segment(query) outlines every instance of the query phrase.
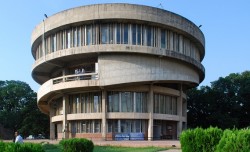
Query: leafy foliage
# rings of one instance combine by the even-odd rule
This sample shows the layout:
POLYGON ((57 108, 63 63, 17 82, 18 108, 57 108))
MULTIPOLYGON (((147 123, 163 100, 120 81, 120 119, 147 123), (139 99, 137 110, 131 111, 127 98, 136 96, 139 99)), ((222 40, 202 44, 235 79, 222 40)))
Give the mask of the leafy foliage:
POLYGON ((0 81, 0 117, 1 123, 4 127, 12 130, 14 136, 14 133, 17 129, 23 136, 27 136, 30 134, 48 134, 49 132, 49 121, 48 116, 45 115, 40 112, 37 106, 36 99, 36 93, 31 89, 29 85, 24 82, 18 81, 0 81))
POLYGON ((90 140, 82 138, 71 138, 73 139, 69 139, 61 140, 59 144, 63 146, 63 152, 93 152, 94 146, 93 142, 90 140))
POLYGON ((9 143, 0 142, 0 151, 3 152, 45 152, 40 144, 28 143, 21 144, 9 143))
POLYGON ((222 129, 216 128, 211 127, 207 129, 198 128, 191 130, 187 130, 182 132, 180 139, 181 144, 183 152, 192 152, 197 151, 210 152, 214 152, 217 144, 218 144, 223 133, 222 129))
POLYGON ((250 111, 249 113, 250 105, 250 71, 246 71, 240 74, 238 73, 233 73, 228 76, 224 78, 219 78, 218 80, 211 83, 211 87, 207 86, 203 86, 199 89, 195 88, 190 90, 187 92, 188 100, 188 122, 189 128, 201 127, 206 128, 210 126, 217 126, 222 129, 231 128, 244 128, 250 126, 250 111))
POLYGON ((229 152, 227 151, 234 152, 249 152, 250 150, 250 129, 245 129, 239 130, 233 129, 235 130, 225 130, 221 140, 220 141, 218 145, 217 144, 216 152, 229 152))

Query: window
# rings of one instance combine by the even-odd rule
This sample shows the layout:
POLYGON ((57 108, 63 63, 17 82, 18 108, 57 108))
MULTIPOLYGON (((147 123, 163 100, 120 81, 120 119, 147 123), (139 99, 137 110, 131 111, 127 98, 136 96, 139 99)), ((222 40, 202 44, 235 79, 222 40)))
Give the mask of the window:
POLYGON ((158 94, 154 94, 154 113, 167 114, 173 115, 177 115, 177 97, 170 96, 166 95, 158 94))
POLYGON ((85 25, 78 26, 63 30, 48 36, 43 39, 39 45, 35 48, 36 54, 36 59, 38 59, 46 54, 57 51, 57 50, 68 49, 73 47, 77 47, 86 45, 105 44, 121 44, 140 45, 154 47, 158 47, 172 51, 177 51, 193 58, 194 59, 199 61, 199 51, 195 44, 187 38, 176 32, 158 27, 148 25, 144 25, 132 23, 104 23, 96 24, 98 23, 93 24, 85 25))
POLYGON ((78 35, 77 28, 74 28, 74 36, 73 43, 74 45, 72 46, 77 47, 78 37, 77 33, 78 35))
POLYGON ((101 121, 99 120, 94 120, 94 133, 98 133, 101 132, 101 121))
POLYGON ((69 108, 70 108, 69 112, 72 113, 98 113, 102 111, 101 104, 102 104, 101 99, 101 92, 93 92, 91 93, 84 93, 80 94, 72 95, 69 96, 69 108))
POLYGON ((108 44, 109 41, 108 38, 109 33, 108 26, 109 25, 105 24, 101 26, 101 44, 108 44))
POLYGON ((147 112, 147 93, 143 92, 117 92, 113 91, 115 92, 108 92, 108 112, 147 112))
POLYGON ((136 28, 136 24, 133 24, 132 27, 132 44, 135 45, 136 45, 136 35, 137 37, 136 28))
POLYGON ((151 28, 149 25, 146 29, 147 37, 147 46, 152 46, 152 33, 151 28))
POLYGON ((141 25, 137 25, 137 45, 141 45, 142 31, 142 26, 141 25))
POLYGON ((144 113, 142 112, 147 112, 147 94, 142 92, 136 92, 135 95, 136 93, 135 104, 136 107, 135 110, 136 108, 135 112, 140 112, 144 113))
POLYGON ((117 39, 116 43, 118 44, 121 44, 121 24, 117 24, 116 29, 116 41, 117 39))
POLYGON ((124 33, 123 37, 124 41, 123 42, 124 44, 128 44, 128 36, 129 38, 128 33, 128 24, 124 24, 124 31, 123 35, 124 33))
POLYGON ((165 30, 161 30, 161 48, 166 48, 166 37, 165 30))
POLYGON ((134 108, 133 103, 133 93, 129 92, 122 92, 121 95, 121 112, 133 112, 133 106, 134 108))
POLYGON ((92 41, 91 43, 92 35, 92 29, 91 25, 88 25, 86 31, 87 29, 87 34, 86 43, 87 45, 91 45, 92 41))
POLYGON ((71 46, 71 31, 69 29, 67 32, 67 48, 70 48, 71 46))
POLYGON ((115 120, 107 120, 108 125, 107 130, 108 133, 141 133, 146 131, 148 126, 147 125, 147 120, 139 120, 141 119, 135 120, 131 120, 125 119, 119 120, 121 119, 117 119, 115 120))

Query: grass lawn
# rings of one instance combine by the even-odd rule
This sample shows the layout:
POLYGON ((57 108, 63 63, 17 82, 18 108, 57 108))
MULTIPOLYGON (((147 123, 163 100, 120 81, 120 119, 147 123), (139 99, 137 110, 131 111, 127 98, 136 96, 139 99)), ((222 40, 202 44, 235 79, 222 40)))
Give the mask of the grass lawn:
MULTIPOLYGON (((94 152, 155 152, 163 150, 166 150, 166 148, 154 147, 123 147, 107 146, 95 146, 94 148, 94 152)), ((60 145, 56 144, 55 145, 53 144, 46 144, 42 146, 44 147, 42 148, 44 148, 46 152, 61 152, 61 148, 60 145)))
POLYGON ((155 152, 163 150, 166 150, 166 148, 154 147, 122 147, 106 146, 95 146, 94 151, 95 152, 155 152))

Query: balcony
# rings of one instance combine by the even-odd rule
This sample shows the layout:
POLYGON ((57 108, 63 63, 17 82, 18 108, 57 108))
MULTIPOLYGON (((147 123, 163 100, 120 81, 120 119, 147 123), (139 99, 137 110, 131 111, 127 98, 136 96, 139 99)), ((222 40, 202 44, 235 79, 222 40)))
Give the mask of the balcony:
POLYGON ((64 82, 76 81, 83 80, 95 80, 99 79, 98 74, 99 73, 85 73, 83 74, 76 74, 68 75, 60 77, 59 77, 52 79, 53 84, 56 84, 64 82))
POLYGON ((83 74, 79 74, 67 75, 59 77, 52 79, 49 80, 42 85, 38 91, 37 96, 38 94, 38 99, 37 97, 38 103, 42 101, 46 101, 50 94, 56 93, 56 92, 69 89, 76 88, 82 88, 95 87, 99 87, 99 77, 98 73, 85 73, 83 74))

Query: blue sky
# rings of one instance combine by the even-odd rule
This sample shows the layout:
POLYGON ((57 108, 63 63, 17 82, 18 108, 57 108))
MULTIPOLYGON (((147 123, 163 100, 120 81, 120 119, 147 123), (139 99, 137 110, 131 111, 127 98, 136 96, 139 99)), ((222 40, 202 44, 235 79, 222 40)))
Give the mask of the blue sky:
POLYGON ((118 1, 110 0, 35 0, 37 1, 25 0, 20 1, 14 0, 7 0, 0 3, 0 25, 1 29, 0 34, 0 68, 1 72, 0 76, 0 80, 18 80, 23 81, 29 84, 33 90, 37 92, 39 85, 31 78, 31 68, 34 60, 31 54, 31 33, 35 26, 41 22, 44 18, 44 14, 50 16, 60 11, 74 7, 98 3, 128 3, 148 5, 165 9, 183 16, 195 23, 197 25, 202 25, 201 29, 205 35, 206 43, 206 52, 205 57, 202 63, 205 66, 206 72, 205 80, 200 85, 210 85, 210 82, 217 80, 220 77, 224 77, 232 73, 240 73, 247 70, 250 70, 250 1, 246 0, 190 0, 123 0, 118 1))

